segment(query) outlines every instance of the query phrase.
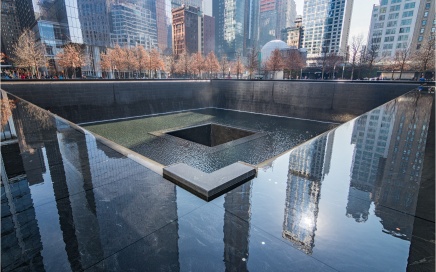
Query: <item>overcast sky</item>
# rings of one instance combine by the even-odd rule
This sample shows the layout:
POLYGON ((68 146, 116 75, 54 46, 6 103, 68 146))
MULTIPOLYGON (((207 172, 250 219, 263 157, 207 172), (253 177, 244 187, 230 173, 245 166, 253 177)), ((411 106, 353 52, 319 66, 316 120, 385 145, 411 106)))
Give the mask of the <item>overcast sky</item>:
MULTIPOLYGON (((363 34, 364 39, 366 40, 368 34, 371 16, 373 4, 379 4, 379 0, 354 0, 353 10, 352 14, 351 23, 349 43, 350 43, 352 35, 356 35, 363 34)), ((304 0, 295 0, 296 4, 297 12, 298 15, 303 15, 304 0)))

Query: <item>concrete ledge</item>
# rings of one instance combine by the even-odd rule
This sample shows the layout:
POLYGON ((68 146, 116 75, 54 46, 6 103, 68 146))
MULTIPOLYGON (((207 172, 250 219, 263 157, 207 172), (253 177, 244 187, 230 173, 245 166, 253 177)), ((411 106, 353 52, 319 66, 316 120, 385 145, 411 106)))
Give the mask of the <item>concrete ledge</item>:
POLYGON ((243 162, 238 162, 220 169, 212 173, 205 173, 197 169, 183 163, 180 163, 168 166, 163 169, 163 177, 196 195, 204 200, 209 201, 225 193, 251 179, 255 177, 256 173, 256 168, 243 162))

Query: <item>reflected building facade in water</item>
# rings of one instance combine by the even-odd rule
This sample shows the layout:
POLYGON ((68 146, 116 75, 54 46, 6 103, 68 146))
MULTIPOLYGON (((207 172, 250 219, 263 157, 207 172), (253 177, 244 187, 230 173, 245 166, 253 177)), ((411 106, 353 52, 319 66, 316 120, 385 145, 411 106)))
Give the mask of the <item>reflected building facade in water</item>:
POLYGON ((291 151, 289 161, 289 169, 286 193, 285 216, 283 226, 283 237, 293 243, 304 252, 310 255, 313 251, 318 213, 318 207, 321 191, 321 183, 324 177, 329 171, 333 144, 334 132, 330 132, 320 136, 298 148, 291 151))
POLYGON ((356 222, 365 222, 368 218, 370 205, 377 176, 380 169, 380 164, 387 155, 387 149, 390 143, 393 128, 392 121, 395 116, 396 108, 391 108, 381 107, 357 119, 354 124, 351 140, 351 144, 355 145, 351 170, 351 176, 350 187, 346 211, 346 215, 355 219, 356 222), (369 201, 366 205, 362 203, 361 199, 369 201))
POLYGON ((431 100, 418 94, 398 98, 397 102, 381 107, 357 119, 354 126, 351 143, 355 144, 351 174, 351 180, 346 214, 359 222, 366 222, 370 211, 371 200, 375 205, 375 214, 380 218, 386 232, 403 239, 410 239, 412 233, 414 218, 409 215, 414 215, 418 198, 425 147, 430 116, 431 100), (403 216, 388 217, 381 207, 394 207, 405 212, 403 216), (412 111, 406 110, 410 108, 416 109, 412 111))
POLYGON ((247 264, 247 260, 249 257, 249 238, 250 228, 251 208, 251 204, 250 200, 251 196, 251 190, 252 182, 248 181, 225 195, 224 207, 226 211, 224 217, 224 225, 223 229, 224 233, 224 258, 226 269, 226 271, 248 271, 247 264), (235 216, 236 216, 243 220, 234 220, 235 216))

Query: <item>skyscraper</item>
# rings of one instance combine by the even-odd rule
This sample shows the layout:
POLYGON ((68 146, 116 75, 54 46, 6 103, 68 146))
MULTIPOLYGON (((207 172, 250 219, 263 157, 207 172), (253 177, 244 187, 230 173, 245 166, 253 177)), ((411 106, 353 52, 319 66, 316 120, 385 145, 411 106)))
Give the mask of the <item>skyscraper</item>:
POLYGON ((133 47, 137 45, 142 45, 144 48, 149 49, 157 47, 157 29, 155 16, 150 8, 144 5, 136 5, 132 3, 119 3, 111 5, 111 45, 113 46, 118 45, 122 47, 133 47))
POLYGON ((307 49, 308 57, 309 61, 320 57, 326 53, 333 53, 344 56, 346 55, 349 33, 352 8, 354 0, 305 0, 304 4, 303 19, 304 32, 303 47, 307 49))
POLYGON ((1 3, 1 51, 6 54, 7 57, 11 56, 13 51, 13 45, 17 42, 20 32, 20 25, 14 1, 12 0, 3 0, 1 3))
POLYGON ((294 0, 260 0, 260 19, 259 26, 262 31, 260 31, 259 44, 260 47, 264 45, 268 42, 272 40, 281 38, 281 31, 286 28, 293 26, 296 16, 296 6, 294 0))
POLYGON ((100 75, 99 67, 100 51, 109 45, 110 40, 109 35, 108 0, 69 0, 47 1, 17 0, 15 3, 21 29, 28 28, 34 31, 38 39, 45 45, 47 58, 51 59, 52 68, 57 70, 55 59, 56 54, 60 52, 65 44, 71 43, 82 44, 92 63, 87 67, 83 67, 85 71, 96 75, 100 75))
POLYGON ((379 5, 374 5, 372 15, 368 40, 368 49, 375 46, 379 52, 378 56, 385 58, 393 57, 397 50, 408 48, 411 44, 416 22, 417 15, 420 4, 427 1, 419 1, 397 0, 391 1, 385 0, 381 0, 379 5))
POLYGON ((258 0, 247 0, 243 1, 231 0, 226 0, 222 1, 214 0, 213 5, 213 15, 215 18, 215 33, 216 37, 215 44, 215 50, 218 55, 226 55, 231 59, 235 59, 238 55, 242 56, 247 53, 247 49, 254 46, 257 41, 258 21, 256 16, 257 12, 258 0))

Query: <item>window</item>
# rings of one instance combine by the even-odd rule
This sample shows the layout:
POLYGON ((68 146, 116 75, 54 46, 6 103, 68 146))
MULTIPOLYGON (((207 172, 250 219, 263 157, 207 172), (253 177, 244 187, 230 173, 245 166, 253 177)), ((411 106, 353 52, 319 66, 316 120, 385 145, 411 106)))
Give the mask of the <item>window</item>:
POLYGON ((420 42, 423 40, 423 36, 419 36, 418 39, 419 43, 420 42))
POLYGON ((427 20, 422 20, 422 26, 425 26, 427 22, 427 20))
POLYGON ((408 35, 399 35, 398 37, 398 41, 407 41, 408 39, 408 35))
POLYGON ((407 3, 404 5, 404 9, 410 9, 415 7, 415 2, 410 2, 412 3, 407 3))
POLYGON ((429 10, 430 8, 431 3, 426 3, 425 8, 425 10, 429 10))
POLYGON ((381 0, 380 5, 387 5, 388 4, 388 0, 381 0))
POLYGON ((435 33, 436 28, 434 27, 432 27, 431 30, 432 33, 435 33))
POLYGON ((389 36, 384 38, 384 42, 393 42, 395 37, 393 36, 389 36))
POLYGON ((395 28, 393 29, 386 29, 386 34, 385 32, 386 35, 395 34, 396 33, 396 29, 395 28))
POLYGON ((383 28, 384 23, 376 23, 375 25, 374 23, 374 28, 377 29, 379 28, 383 28))
POLYGON ((385 15, 380 15, 379 17, 379 21, 381 21, 385 20, 385 15))
POLYGON ((391 13, 393 11, 399 11, 400 9, 400 5, 393 5, 395 6, 391 6, 390 9, 391 13))
POLYGON ((390 21, 387 23, 387 27, 395 27, 397 25, 397 21, 390 21))
POLYGON ((380 13, 386 13, 386 7, 384 7, 380 9, 380 13))
POLYGON ((391 4, 400 3, 401 3, 402 0, 392 0, 391 3, 391 4))
POLYGON ((402 16, 403 18, 408 17, 412 17, 413 15, 413 10, 409 11, 407 11, 403 12, 402 16))
POLYGON ((428 11, 427 11, 425 12, 424 13, 424 17, 428 17, 428 11))
POLYGON ((401 26, 408 25, 410 25, 412 21, 412 19, 403 19, 405 20, 401 20, 401 26))
POLYGON ((423 32, 424 34, 425 28, 421 28, 420 31, 421 35, 423 32))
POLYGON ((393 13, 389 14, 388 20, 389 18, 389 20, 393 19, 397 19, 399 17, 399 13, 393 13))
POLYGON ((401 29, 400 27, 399 33, 409 33, 410 31, 410 27, 402 27, 401 29))
POLYGON ((383 49, 392 49, 393 48, 393 44, 384 44, 383 47, 383 49))

